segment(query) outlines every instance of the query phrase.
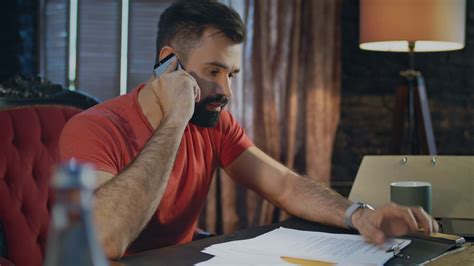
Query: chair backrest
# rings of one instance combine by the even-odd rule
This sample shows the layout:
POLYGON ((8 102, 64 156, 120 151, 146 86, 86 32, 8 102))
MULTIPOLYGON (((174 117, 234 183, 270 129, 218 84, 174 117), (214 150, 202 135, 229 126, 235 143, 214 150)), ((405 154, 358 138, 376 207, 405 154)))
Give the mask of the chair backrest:
POLYGON ((37 97, 27 98, 17 97, 34 94, 23 89, 21 93, 11 91, 5 94, 6 89, 0 86, 0 222, 4 230, 4 236, 0 236, 6 243, 6 258, 16 265, 42 265, 44 252, 48 230, 51 203, 54 196, 49 187, 52 167, 59 160, 58 145, 60 134, 65 124, 72 116, 97 103, 97 100, 82 94, 62 89, 50 91, 37 97))

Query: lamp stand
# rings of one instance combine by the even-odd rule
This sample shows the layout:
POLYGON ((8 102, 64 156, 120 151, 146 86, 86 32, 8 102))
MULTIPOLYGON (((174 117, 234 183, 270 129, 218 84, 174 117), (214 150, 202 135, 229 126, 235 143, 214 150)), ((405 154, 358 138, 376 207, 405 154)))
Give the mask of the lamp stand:
POLYGON ((414 54, 415 42, 409 42, 409 48, 410 68, 400 73, 404 80, 404 84, 397 88, 395 98, 395 107, 393 117, 393 125, 391 151, 394 154, 408 153, 409 154, 423 154, 436 155, 437 151, 435 141, 424 80, 421 72, 414 70, 414 54), (407 122, 405 124, 405 118, 407 118, 407 122))

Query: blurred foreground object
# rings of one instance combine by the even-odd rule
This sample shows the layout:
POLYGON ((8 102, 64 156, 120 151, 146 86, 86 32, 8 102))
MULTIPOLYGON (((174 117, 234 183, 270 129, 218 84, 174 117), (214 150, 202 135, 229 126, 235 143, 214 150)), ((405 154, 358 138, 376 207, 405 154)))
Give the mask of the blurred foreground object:
POLYGON ((56 201, 53 208, 48 238, 45 265, 52 266, 69 265, 67 266, 84 265, 104 266, 108 264, 103 251, 96 237, 93 221, 92 207, 93 201, 93 193, 95 182, 95 176, 93 168, 88 165, 83 165, 79 164, 74 160, 58 167, 52 180, 52 186, 55 190, 56 201))

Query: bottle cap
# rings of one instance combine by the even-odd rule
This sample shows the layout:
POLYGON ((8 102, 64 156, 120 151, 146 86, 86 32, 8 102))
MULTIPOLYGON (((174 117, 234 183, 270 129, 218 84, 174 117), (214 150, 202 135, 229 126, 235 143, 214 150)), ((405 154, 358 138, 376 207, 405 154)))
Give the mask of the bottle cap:
POLYGON ((52 186, 57 189, 63 189, 84 188, 92 190, 95 188, 96 181, 94 169, 91 164, 80 164, 76 159, 72 159, 68 162, 60 165, 56 168, 55 174, 52 180, 52 186))

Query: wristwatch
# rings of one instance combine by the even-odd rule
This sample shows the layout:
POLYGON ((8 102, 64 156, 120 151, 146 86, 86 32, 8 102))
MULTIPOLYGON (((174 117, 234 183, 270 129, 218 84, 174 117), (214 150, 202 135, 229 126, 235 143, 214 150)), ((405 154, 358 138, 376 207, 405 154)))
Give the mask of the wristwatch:
POLYGON ((351 219, 354 212, 361 208, 367 208, 371 210, 374 210, 374 208, 370 205, 366 203, 359 202, 355 202, 345 211, 344 218, 344 222, 349 228, 354 229, 355 229, 352 223, 352 221, 351 219))

